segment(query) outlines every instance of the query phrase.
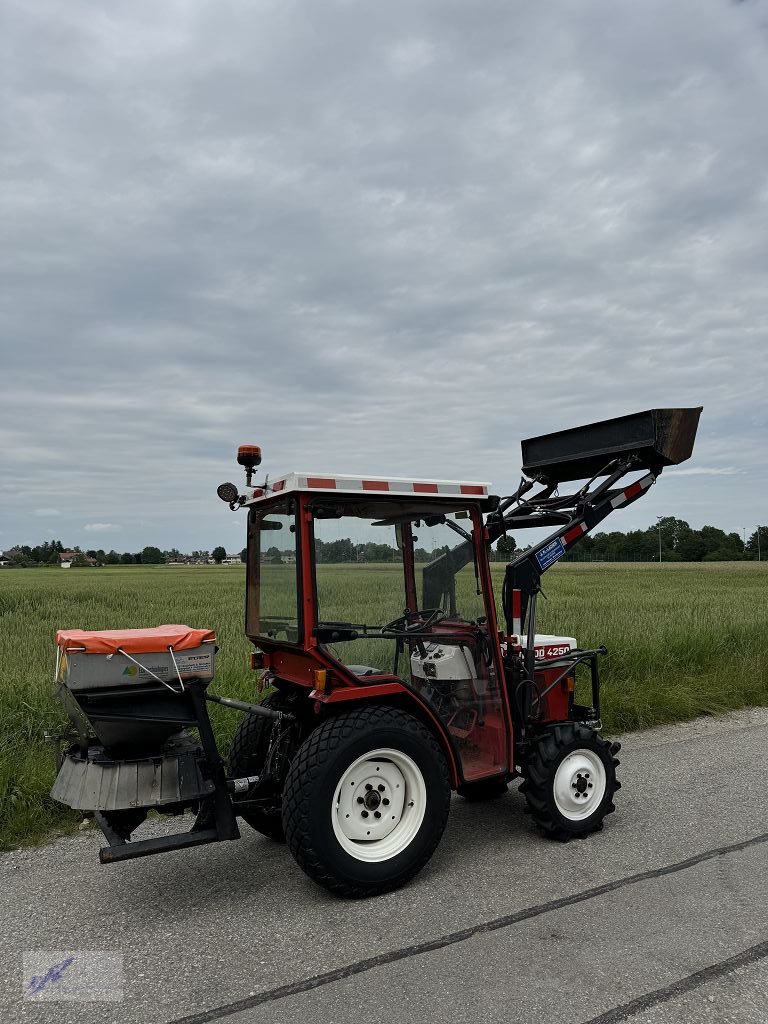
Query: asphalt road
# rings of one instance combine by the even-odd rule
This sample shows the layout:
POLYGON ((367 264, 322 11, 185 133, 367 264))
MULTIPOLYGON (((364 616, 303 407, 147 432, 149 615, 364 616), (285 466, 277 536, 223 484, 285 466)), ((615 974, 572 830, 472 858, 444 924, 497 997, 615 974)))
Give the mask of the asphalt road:
POLYGON ((103 867, 96 862, 100 836, 93 829, 38 850, 15 851, 0 858, 0 1018, 4 1021, 182 1024, 318 1021, 335 1024, 363 1021, 434 1022, 470 1017, 486 1024, 548 1022, 567 1024, 713 1024, 765 1024, 768 1019, 768 708, 623 737, 617 810, 602 833, 567 845, 548 843, 534 832, 515 789, 502 799, 478 806, 455 799, 445 837, 427 869, 404 890, 366 902, 344 902, 313 886, 283 849, 245 828, 242 840, 103 867), (123 1000, 114 1002, 22 1001, 22 957, 33 950, 99 950, 123 955, 123 1000))

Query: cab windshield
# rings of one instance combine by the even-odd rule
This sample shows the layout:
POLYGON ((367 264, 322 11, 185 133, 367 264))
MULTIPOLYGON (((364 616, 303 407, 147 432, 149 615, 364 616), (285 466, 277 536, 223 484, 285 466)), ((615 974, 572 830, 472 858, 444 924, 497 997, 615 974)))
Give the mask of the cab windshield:
POLYGON ((485 616, 484 600, 478 581, 472 537, 473 523, 469 513, 462 511, 405 512, 380 503, 378 508, 364 506, 349 510, 318 504, 313 513, 317 627, 323 640, 333 644, 337 658, 350 666, 364 663, 380 672, 394 670, 398 628, 415 632, 441 622, 472 623, 485 616))
POLYGON ((447 506, 406 507, 396 502, 349 506, 317 501, 313 509, 313 548, 316 594, 316 635, 327 651, 363 683, 394 676, 416 691, 443 721, 459 751, 466 780, 506 769, 506 732, 481 579, 475 559, 474 532, 483 528, 479 512, 447 506))

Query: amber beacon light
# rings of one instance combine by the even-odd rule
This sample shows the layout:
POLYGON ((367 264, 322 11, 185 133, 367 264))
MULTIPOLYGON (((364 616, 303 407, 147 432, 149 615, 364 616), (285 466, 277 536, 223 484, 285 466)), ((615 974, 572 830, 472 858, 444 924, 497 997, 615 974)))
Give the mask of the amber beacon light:
POLYGON ((237 460, 238 464, 245 467, 246 471, 246 483, 249 488, 252 482, 252 476, 255 469, 261 462, 261 448, 256 445, 240 445, 237 454, 237 460))

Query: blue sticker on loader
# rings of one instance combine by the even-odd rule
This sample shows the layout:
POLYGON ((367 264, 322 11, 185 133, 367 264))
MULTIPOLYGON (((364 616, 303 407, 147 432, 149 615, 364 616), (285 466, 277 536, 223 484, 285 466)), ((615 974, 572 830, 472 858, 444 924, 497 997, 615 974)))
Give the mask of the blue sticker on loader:
POLYGON ((556 538, 539 551, 537 552, 535 557, 542 571, 546 569, 565 554, 565 546, 563 542, 560 538, 556 538))

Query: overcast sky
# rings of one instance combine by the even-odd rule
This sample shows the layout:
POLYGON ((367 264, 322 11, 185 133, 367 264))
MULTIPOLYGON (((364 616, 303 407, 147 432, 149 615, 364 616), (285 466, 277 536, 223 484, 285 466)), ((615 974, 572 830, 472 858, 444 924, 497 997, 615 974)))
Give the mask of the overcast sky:
POLYGON ((238 443, 259 443, 272 476, 291 469, 489 480, 498 494, 511 490, 519 474, 520 438, 654 406, 704 405, 694 459, 665 473, 649 496, 605 523, 608 529, 644 528, 662 514, 739 531, 767 522, 768 4, 762 0, 559 0, 523 3, 506 0, 302 0, 109 0, 5 0, 2 22, 2 258, 0 405, 0 548, 55 538, 87 548, 243 547, 244 516, 231 514, 214 493, 219 481, 242 479, 233 459, 238 443))

